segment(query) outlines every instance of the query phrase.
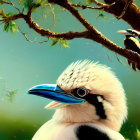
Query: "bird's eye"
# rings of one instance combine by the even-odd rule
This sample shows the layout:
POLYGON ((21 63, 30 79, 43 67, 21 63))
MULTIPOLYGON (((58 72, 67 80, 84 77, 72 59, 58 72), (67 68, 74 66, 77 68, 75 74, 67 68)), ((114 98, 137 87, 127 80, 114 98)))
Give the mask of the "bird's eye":
POLYGON ((88 90, 84 88, 77 88, 73 90, 74 95, 78 97, 83 97, 87 95, 88 94, 88 90))

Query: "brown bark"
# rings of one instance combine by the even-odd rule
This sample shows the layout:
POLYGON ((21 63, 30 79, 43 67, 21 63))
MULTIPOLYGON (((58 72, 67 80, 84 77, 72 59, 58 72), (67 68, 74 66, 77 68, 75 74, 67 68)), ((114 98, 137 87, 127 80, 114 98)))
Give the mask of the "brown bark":
POLYGON ((39 26, 39 25, 35 23, 31 17, 25 16, 24 19, 29 26, 31 28, 42 36, 46 36, 52 38, 62 38, 68 40, 70 40, 76 38, 87 38, 89 36, 89 32, 87 31, 78 32, 74 31, 63 33, 59 33, 51 32, 50 30, 46 30, 40 27, 39 26))
MULTIPOLYGON (((129 5, 125 12, 124 16, 121 18, 130 25, 136 30, 140 31, 140 8, 135 4, 133 3, 129 5)), ((105 11, 114 15, 118 17, 122 12, 125 5, 127 1, 125 0, 121 0, 117 2, 115 3, 117 4, 115 4, 110 7, 104 9, 105 11)), ((104 0, 105 2, 105 3, 109 4, 114 2, 117 0, 104 0)))
POLYGON ((7 23, 11 21, 19 19, 24 18, 24 16, 21 12, 21 14, 17 14, 15 15, 2 20, 4 23, 7 23))

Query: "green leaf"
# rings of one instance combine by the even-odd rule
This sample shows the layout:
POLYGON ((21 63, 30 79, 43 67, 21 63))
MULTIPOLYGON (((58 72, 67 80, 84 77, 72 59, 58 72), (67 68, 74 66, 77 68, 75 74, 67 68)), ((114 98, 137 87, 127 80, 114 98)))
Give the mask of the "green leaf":
POLYGON ((38 4, 42 4, 41 3, 45 1, 43 0, 24 0, 24 6, 25 8, 29 8, 34 5, 38 4))
POLYGON ((107 17, 103 14, 98 15, 103 18, 105 18, 107 17))
POLYGON ((15 95, 18 94, 17 90, 12 90, 14 91, 9 91, 10 96, 11 95, 15 95))
POLYGON ((18 25, 15 25, 17 24, 13 21, 11 21, 10 24, 10 30, 15 36, 15 31, 18 31, 18 25))
POLYGON ((12 12, 8 12, 6 15, 6 17, 9 17, 13 15, 13 13, 12 12))
POLYGON ((96 19, 100 17, 102 18, 106 18, 107 17, 103 14, 104 10, 102 8, 100 11, 99 9, 99 14, 96 19))
POLYGON ((92 3, 92 0, 86 0, 86 4, 89 5, 92 3))
POLYGON ((54 39, 51 44, 51 47, 57 44, 59 40, 58 39, 54 39))
POLYGON ((136 136, 137 140, 140 140, 140 130, 137 129, 136 132, 136 136))
POLYGON ((18 26, 14 21, 10 21, 12 22, 5 23, 4 27, 4 31, 8 32, 9 30, 15 35, 16 30, 18 32, 19 31, 18 26))
POLYGON ((31 8, 29 7, 33 6, 33 0, 24 0, 24 7, 27 8, 31 8))
POLYGON ((9 23, 5 23, 4 27, 4 31, 8 32, 9 30, 9 23))
POLYGON ((40 4, 44 1, 41 0, 33 0, 34 4, 40 4))
POLYGON ((7 91, 7 92, 6 96, 9 101, 12 102, 14 101, 15 95, 19 94, 18 93, 17 90, 12 90, 14 91, 7 91))
POLYGON ((58 43, 60 44, 58 45, 65 47, 66 48, 70 48, 70 46, 68 44, 68 40, 64 40, 61 38, 59 39, 54 39, 51 44, 51 46, 53 46, 57 44, 58 43))
POLYGON ((60 44, 65 47, 68 48, 70 48, 69 44, 68 46, 68 41, 67 40, 64 40, 60 41, 60 44))

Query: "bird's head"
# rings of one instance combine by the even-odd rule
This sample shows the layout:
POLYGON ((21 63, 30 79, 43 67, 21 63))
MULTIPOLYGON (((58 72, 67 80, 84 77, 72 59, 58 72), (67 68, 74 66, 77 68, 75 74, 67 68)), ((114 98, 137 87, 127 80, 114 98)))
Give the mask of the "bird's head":
POLYGON ((32 88, 28 91, 29 94, 33 94, 45 97, 50 99, 55 100, 45 107, 48 108, 56 108, 56 111, 53 117, 54 121, 57 121, 63 123, 95 123, 105 125, 110 128, 117 131, 119 130, 123 122, 126 118, 127 114, 126 100, 123 88, 120 82, 111 70, 107 67, 103 65, 86 60, 82 61, 78 61, 68 66, 60 76, 57 81, 57 84, 45 84, 36 86, 32 88))
POLYGON ((127 36, 138 37, 140 38, 140 32, 132 29, 128 29, 126 30, 119 30, 118 33, 123 34, 127 36))

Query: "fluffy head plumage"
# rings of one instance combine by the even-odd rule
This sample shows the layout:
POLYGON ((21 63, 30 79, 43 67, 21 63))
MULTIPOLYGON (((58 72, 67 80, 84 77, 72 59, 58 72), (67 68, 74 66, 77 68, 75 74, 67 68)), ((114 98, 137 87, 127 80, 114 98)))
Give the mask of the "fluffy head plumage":
POLYGON ((76 88, 84 86, 88 84, 89 82, 94 80, 95 78, 95 76, 93 72, 93 68, 96 67, 97 63, 92 63, 92 62, 88 60, 83 60, 85 61, 78 61, 69 65, 60 76, 57 81, 57 83, 62 89, 67 90, 76 88))
POLYGON ((89 90, 91 94, 98 94, 103 96, 104 100, 103 99, 103 104, 107 117, 107 119, 102 120, 97 116, 96 112, 95 107, 85 102, 81 104, 75 105, 68 105, 63 108, 57 109, 55 114, 53 118, 58 121, 65 122, 82 123, 86 123, 90 122, 93 123, 102 124, 116 131, 118 131, 120 128, 127 115, 127 111, 126 100, 124 92, 122 85, 115 75, 110 69, 109 67, 96 63, 92 62, 88 60, 83 60, 85 61, 78 61, 68 66, 60 76, 57 81, 57 84, 64 90, 69 94, 72 92, 70 91, 76 88, 83 87, 84 87, 89 90))

